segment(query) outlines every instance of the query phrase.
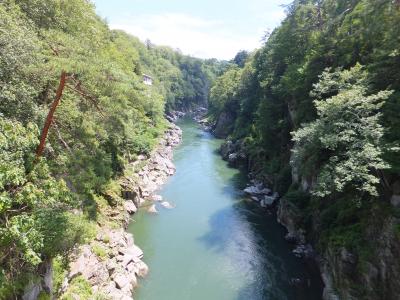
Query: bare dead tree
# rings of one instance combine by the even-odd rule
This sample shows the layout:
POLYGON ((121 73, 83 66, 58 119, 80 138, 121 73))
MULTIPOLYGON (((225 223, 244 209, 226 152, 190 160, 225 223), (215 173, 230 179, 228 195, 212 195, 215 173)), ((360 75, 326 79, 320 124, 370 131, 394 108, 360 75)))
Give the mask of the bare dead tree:
POLYGON ((53 121, 54 115, 55 112, 61 100, 66 83, 67 79, 67 75, 66 71, 63 70, 61 73, 59 85, 56 94, 55 98, 52 104, 46 119, 41 135, 40 142, 36 150, 36 161, 42 156, 45 146, 48 134, 49 129, 53 121))

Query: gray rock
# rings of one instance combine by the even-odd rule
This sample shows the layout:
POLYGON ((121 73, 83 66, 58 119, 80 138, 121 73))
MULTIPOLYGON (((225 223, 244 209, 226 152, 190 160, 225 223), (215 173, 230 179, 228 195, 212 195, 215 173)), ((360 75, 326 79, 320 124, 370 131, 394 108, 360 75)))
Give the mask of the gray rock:
POLYGON ((129 214, 133 214, 137 212, 137 208, 132 200, 128 200, 124 202, 124 207, 125 209, 129 214))
POLYGON ((309 258, 313 258, 315 255, 315 253, 311 245, 307 244, 300 244, 292 251, 296 257, 300 258, 304 257, 309 258))
POLYGON ((134 274, 135 268, 135 264, 136 263, 132 262, 128 264, 126 268, 127 271, 131 273, 133 272, 134 274))
POLYGON ((116 257, 117 261, 118 262, 122 262, 124 259, 124 255, 119 255, 116 257))
POLYGON ((232 162, 236 161, 237 157, 238 159, 238 154, 236 153, 232 153, 228 155, 228 161, 232 163, 232 162))
POLYGON ((70 271, 68 277, 71 279, 77 276, 82 275, 85 268, 86 262, 86 260, 84 256, 82 254, 77 260, 73 261, 70 265, 70 271))
POLYGON ((124 274, 117 274, 114 279, 115 284, 117 288, 121 289, 127 285, 128 283, 129 285, 129 279, 128 277, 123 275, 124 274))
POLYGON ((143 256, 143 252, 139 247, 135 245, 130 245, 132 246, 121 248, 120 247, 119 252, 121 255, 116 258, 120 261, 123 261, 125 255, 130 255, 134 257, 135 258, 141 259, 143 256))
POLYGON ((40 284, 32 284, 26 288, 22 297, 23 300, 36 300, 42 290, 42 288, 40 284))
POLYGON ((122 197, 127 200, 130 200, 135 201, 136 197, 138 196, 136 191, 131 190, 126 190, 122 192, 122 197))
POLYGON ((159 213, 158 212, 155 205, 154 204, 150 206, 147 211, 150 213, 155 214, 159 213))
POLYGON ((397 208, 400 207, 400 195, 393 195, 390 200, 391 205, 397 208))
POLYGON ((152 201, 161 202, 163 201, 163 197, 160 195, 155 195, 151 196, 151 199, 152 201))
POLYGON ((107 260, 106 267, 110 275, 112 275, 117 268, 117 264, 115 260, 109 260, 108 262, 107 260))
POLYGON ((134 258, 134 256, 127 254, 123 256, 125 257, 124 258, 122 262, 122 266, 125 268, 127 267, 129 263, 133 262, 134 258))
POLYGON ((264 196, 263 202, 264 202, 266 206, 272 206, 278 198, 276 194, 272 195, 274 196, 264 196))
POLYGON ((142 261, 135 263, 135 268, 136 268, 135 272, 139 277, 144 278, 146 276, 147 276, 149 270, 147 265, 142 261))
POLYGON ((263 188, 262 185, 253 185, 248 187, 243 190, 244 192, 250 195, 259 195, 268 194, 272 191, 271 190, 267 188, 263 188))
POLYGON ((219 115, 214 131, 214 135, 219 138, 226 138, 232 130, 234 122, 234 116, 228 112, 223 112, 219 115))
POLYGON ((169 203, 169 202, 165 201, 161 203, 161 207, 162 206, 165 208, 169 209, 173 209, 175 207, 173 206, 169 203))
POLYGON ((132 246, 133 244, 134 246, 134 239, 132 234, 131 233, 127 233, 125 236, 125 239, 128 247, 132 246))
POLYGON ((127 249, 127 253, 128 253, 135 257, 142 258, 144 254, 143 255, 143 251, 138 247, 139 246, 133 245, 127 249))

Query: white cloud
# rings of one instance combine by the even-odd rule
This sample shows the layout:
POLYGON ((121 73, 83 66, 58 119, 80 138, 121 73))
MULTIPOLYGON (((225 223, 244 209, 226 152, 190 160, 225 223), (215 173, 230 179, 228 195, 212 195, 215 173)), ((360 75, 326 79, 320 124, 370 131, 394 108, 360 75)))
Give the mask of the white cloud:
POLYGON ((260 46, 260 39, 264 30, 255 30, 251 35, 239 34, 227 24, 217 20, 210 20, 192 16, 187 14, 164 13, 156 15, 133 15, 128 18, 121 19, 117 22, 111 23, 110 27, 114 29, 122 29, 138 37, 143 40, 150 39, 153 43, 161 45, 167 45, 172 47, 181 49, 183 53, 192 55, 197 57, 208 58, 213 57, 221 59, 231 59, 240 49, 252 50, 260 46))

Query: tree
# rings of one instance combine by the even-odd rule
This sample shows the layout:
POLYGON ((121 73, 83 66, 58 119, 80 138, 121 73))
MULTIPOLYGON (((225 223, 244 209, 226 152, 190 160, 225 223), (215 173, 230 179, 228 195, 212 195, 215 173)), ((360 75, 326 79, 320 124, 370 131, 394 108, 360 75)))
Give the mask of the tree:
POLYGON ((0 294, 3 296, 8 294, 4 291, 9 284, 14 290, 18 288, 17 282, 19 276, 28 275, 20 271, 28 272, 34 270, 43 261, 66 252, 77 242, 82 238, 82 229, 73 214, 69 211, 77 205, 76 199, 68 189, 64 181, 55 179, 51 175, 47 164, 44 159, 33 165, 34 151, 38 143, 38 127, 30 122, 25 126, 18 122, 8 120, 0 115, 0 254, 0 294), (5 270, 5 278, 2 276, 5 270))
POLYGON ((384 147, 382 140, 384 131, 378 120, 382 115, 379 111, 387 98, 391 95, 392 91, 383 91, 373 94, 368 93, 367 74, 359 64, 349 70, 337 70, 333 72, 326 71, 320 76, 320 80, 314 87, 312 94, 316 99, 314 103, 319 117, 313 122, 309 123, 292 133, 295 144, 293 151, 294 155, 292 162, 293 166, 309 173, 304 175, 317 176, 317 183, 312 192, 315 196, 323 197, 349 189, 357 191, 361 198, 363 195, 378 196, 376 186, 380 181, 375 171, 389 168, 388 164, 383 161, 382 154, 384 147))
POLYGON ((243 50, 240 50, 235 56, 233 60, 234 63, 241 68, 243 68, 245 64, 248 57, 249 57, 249 53, 247 51, 243 50))

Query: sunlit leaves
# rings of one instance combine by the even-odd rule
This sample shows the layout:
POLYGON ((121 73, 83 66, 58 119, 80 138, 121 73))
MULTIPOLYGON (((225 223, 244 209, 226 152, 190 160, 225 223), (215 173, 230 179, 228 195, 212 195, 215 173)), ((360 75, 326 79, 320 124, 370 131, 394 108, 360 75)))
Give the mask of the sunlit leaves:
POLYGON ((366 194, 373 196, 377 196, 376 184, 380 183, 375 171, 389 168, 388 164, 383 161, 382 156, 383 149, 382 139, 384 131, 379 122, 381 115, 379 111, 387 98, 391 95, 391 91, 382 91, 371 95, 367 93, 366 74, 359 65, 350 70, 322 73, 320 82, 316 85, 312 94, 319 98, 315 102, 318 115, 317 120, 306 125, 293 133, 293 139, 296 143, 293 151, 294 155, 292 163, 294 167, 303 169, 310 164, 309 169, 314 170, 311 175, 318 178, 317 183, 312 192, 315 196, 324 197, 335 192, 342 192, 347 188, 356 189, 361 195, 366 194), (319 173, 314 172, 320 167, 319 173), (329 95, 329 98, 324 98, 324 95, 329 95))
POLYGON ((48 222, 48 220, 37 218, 42 210, 49 210, 54 218, 59 208, 73 207, 73 200, 64 182, 53 179, 50 175, 47 165, 42 161, 35 165, 32 164, 34 150, 38 142, 38 130, 36 126, 30 123, 25 127, 21 123, 0 117, 0 249, 3 253, 12 252, 14 257, 22 256, 18 262, 22 265, 35 266, 42 261, 42 251, 44 247, 57 247, 57 245, 47 245, 43 242, 45 237, 41 229, 41 222, 48 222))

